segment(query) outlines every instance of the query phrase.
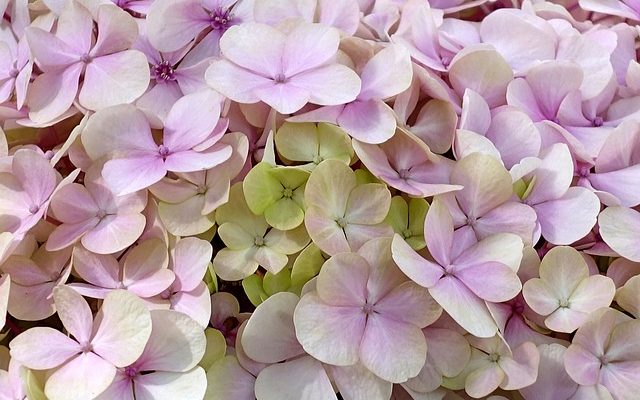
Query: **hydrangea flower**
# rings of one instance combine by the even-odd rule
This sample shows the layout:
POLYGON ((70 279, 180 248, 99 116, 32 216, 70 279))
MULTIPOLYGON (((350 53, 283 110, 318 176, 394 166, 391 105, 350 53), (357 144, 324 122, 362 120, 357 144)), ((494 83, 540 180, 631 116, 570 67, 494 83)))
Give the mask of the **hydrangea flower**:
POLYGON ((337 253, 323 265, 316 283, 316 290, 303 295, 294 313, 294 323, 297 337, 305 351, 321 361, 338 366, 349 366, 360 362, 373 373, 383 379, 392 382, 403 382, 419 373, 426 360, 427 345, 421 330, 435 320, 440 315, 440 308, 423 288, 408 280, 397 267, 391 257, 391 239, 379 238, 367 242, 355 253, 337 253))
POLYGON ((284 268, 288 261, 287 255, 296 253, 308 244, 309 239, 303 225, 291 231, 282 231, 274 228, 269 230, 269 226, 263 217, 254 215, 247 205, 242 192, 242 184, 238 183, 231 188, 229 203, 222 206, 216 211, 216 220, 219 226, 218 232, 222 240, 228 247, 219 251, 214 258, 213 263, 216 274, 226 280, 240 280, 254 273, 259 265, 275 274, 284 268))
POLYGON ((144 93, 149 81, 149 70, 145 55, 138 51, 128 49, 138 36, 138 29, 134 19, 124 11, 112 5, 101 5, 97 16, 98 38, 93 40, 94 21, 89 11, 75 0, 67 2, 60 16, 55 35, 37 27, 28 27, 25 33, 29 46, 36 63, 43 73, 36 78, 29 91, 28 105, 30 110, 29 116, 34 122, 45 123, 55 119, 66 112, 75 100, 82 76, 83 80, 78 99, 82 106, 92 110, 96 110, 114 105, 132 102, 144 93), (52 93, 48 93, 52 88, 56 88, 52 93))
POLYGON ((509 300, 518 294, 522 286, 516 273, 522 258, 523 243, 518 236, 506 233, 492 235, 465 249, 459 247, 464 244, 454 240, 453 220, 445 205, 440 198, 436 197, 430 207, 425 220, 425 238, 428 250, 435 261, 427 260, 417 253, 397 234, 393 238, 392 251, 394 260, 402 271, 416 283, 429 289, 430 294, 457 323, 474 336, 484 338, 493 337, 497 331, 497 325, 488 308, 486 302, 500 302, 509 300))
POLYGON ((10 342, 11 356, 28 368, 38 370, 55 369, 46 382, 45 389, 46 397, 53 400, 94 399, 110 385, 116 374, 116 368, 122 368, 134 362, 142 353, 151 333, 152 323, 150 314, 140 299, 125 291, 116 291, 106 297, 98 317, 94 320, 90 309, 85 300, 71 288, 60 286, 55 289, 53 295, 58 313, 67 331, 72 335, 73 339, 52 328, 46 327, 34 327, 24 332, 10 342))
POLYGON ((70 261, 71 249, 52 252, 47 251, 45 246, 41 246, 31 257, 16 254, 10 257, 0 265, 1 270, 11 275, 11 290, 9 294, 8 312, 15 318, 22 320, 28 320, 35 321, 44 319, 56 313, 52 296, 54 288, 65 283, 71 274, 71 266, 70 261))
POLYGON ((114 157, 106 162, 102 170, 102 175, 108 188, 117 195, 129 194, 148 187, 162 179, 168 171, 179 172, 192 172, 212 168, 228 159, 232 152, 231 145, 216 144, 222 134, 210 138, 220 112, 220 107, 217 94, 208 90, 185 96, 174 104, 165 121, 162 144, 158 144, 154 141, 148 121, 142 112, 129 105, 116 106, 101 110, 90 118, 82 136, 82 141, 89 156, 94 160, 106 155, 114 157), (106 140, 109 146, 103 146, 106 140))
POLYGON ((320 249, 331 255, 342 252, 357 251, 367 240, 378 237, 392 237, 392 231, 390 227, 383 223, 390 206, 391 196, 387 188, 377 183, 358 184, 355 173, 345 164, 336 160, 326 160, 316 167, 309 178, 305 190, 305 200, 307 207, 305 215, 305 225, 310 236, 320 249))
POLYGON ((631 399, 639 391, 637 378, 638 370, 637 366, 640 354, 637 339, 640 322, 614 309, 608 308, 603 308, 591 314, 590 319, 580 327, 573 338, 572 343, 565 352, 564 363, 567 372, 571 378, 582 386, 601 385, 615 398, 624 399, 631 399))
POLYGON ((598 217, 598 221, 600 229, 600 234, 607 245, 620 255, 632 261, 640 262, 640 248, 638 248, 640 228, 640 213, 631 208, 617 206, 613 207, 608 207, 602 211, 598 217))
POLYGON ((229 29, 221 39, 220 44, 222 59, 214 61, 208 69, 205 76, 209 85, 230 99, 242 103, 255 103, 262 100, 281 114, 290 114, 299 110, 308 103, 323 105, 340 105, 354 100, 360 91, 360 79, 354 71, 343 65, 335 62, 339 43, 339 34, 337 29, 318 24, 301 23, 287 34, 270 26, 257 23, 247 23, 229 29))
POLYGON ((425 199, 413 198, 406 200, 400 196, 394 196, 391 200, 391 204, 388 215, 385 220, 394 230, 394 232, 402 236, 405 241, 415 250, 417 251, 425 247, 426 243, 424 239, 424 221, 429 208, 429 205, 425 199))
POLYGON ((150 312, 152 327, 151 334, 142 353, 135 362, 123 368, 119 368, 111 385, 95 399, 99 400, 144 398, 163 399, 170 399, 178 397, 193 398, 202 398, 206 390, 206 378, 205 371, 197 365, 205 351, 206 339, 201 326, 187 316, 177 311, 165 310, 154 310, 150 312))
POLYGON ((579 252, 570 247, 560 246, 552 249, 546 254, 540 265, 540 277, 529 280, 523 285, 523 294, 529 306, 540 315, 546 316, 545 325, 554 331, 571 333, 582 325, 588 318, 590 313, 602 307, 608 307, 611 303, 615 294, 615 286, 613 280, 609 277, 598 275, 589 276, 588 266, 579 252))

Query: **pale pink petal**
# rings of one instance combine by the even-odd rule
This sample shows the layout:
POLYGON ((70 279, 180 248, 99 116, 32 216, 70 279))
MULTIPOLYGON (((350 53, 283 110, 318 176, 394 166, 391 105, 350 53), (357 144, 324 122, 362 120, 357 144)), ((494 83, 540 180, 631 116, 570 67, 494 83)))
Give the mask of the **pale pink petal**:
POLYGON ((50 206, 53 213, 58 220, 64 223, 75 223, 82 222, 95 216, 98 212, 98 207, 88 191, 84 186, 76 183, 72 183, 59 189, 53 197, 50 206))
POLYGON ((29 46, 30 51, 39 67, 45 72, 50 71, 58 71, 72 64, 80 61, 80 54, 66 43, 52 34, 36 27, 31 27, 25 30, 26 39, 29 46))
MULTIPOLYGON (((298 74, 317 68, 331 60, 336 54, 340 40, 340 35, 338 30, 332 27, 322 24, 299 24, 288 35, 283 48, 281 57, 282 71, 286 77, 293 77, 298 74)), ((260 71, 260 69, 249 68, 255 71, 260 71)), ((261 29, 265 29, 258 25, 261 29)))
POLYGON ((204 90, 199 92, 187 95, 179 99, 173 106, 169 112, 164 123, 164 127, 163 144, 169 148, 171 152, 177 152, 191 149, 205 140, 214 129, 218 121, 218 117, 220 113, 220 95, 211 90, 204 90))
POLYGON ((38 76, 30 86, 27 101, 29 108, 29 118, 36 123, 47 123, 64 114, 72 105, 78 91, 79 79, 84 66, 80 63, 76 63, 60 71, 45 73, 38 76))
POLYGON ((289 359, 304 353, 304 352, 296 337, 293 319, 294 311, 299 300, 298 296, 292 293, 280 292, 270 297, 257 307, 245 327, 242 336, 242 346, 247 356, 256 361, 273 364, 289 359))
POLYGON ((91 352, 87 352, 79 355, 57 370, 47 379, 45 386, 45 393, 48 399, 55 400, 83 400, 89 398, 94 398, 107 389, 115 377, 116 369, 113 365, 91 352))
POLYGON ((474 336, 481 337, 492 337, 496 333, 498 328, 485 303, 466 287, 463 283, 453 276, 448 276, 443 278, 433 287, 429 289, 430 294, 457 323, 474 336))
POLYGON ((306 351, 318 360, 334 365, 353 365, 358 361, 360 344, 365 328, 366 314, 358 307, 339 307, 327 305, 314 293, 307 293, 299 302, 294 313, 294 320, 296 335, 301 344, 306 351), (322 314, 322 318, 317 317, 322 314))
POLYGON ((431 288, 437 283, 444 273, 444 269, 439 265, 425 259, 416 252, 404 241, 400 235, 396 234, 393 239, 392 248, 393 259, 400 269, 413 281, 424 287, 431 288))
POLYGON ((389 209, 391 200, 391 195, 388 189, 384 185, 378 184, 364 184, 358 186, 352 190, 349 196, 346 208, 345 218, 348 223, 373 225, 383 221, 389 209))
POLYGON ((58 314, 65 328, 79 343, 84 344, 88 343, 93 329, 93 316, 88 304, 84 298, 74 290, 68 287, 63 285, 56 287, 53 291, 53 296, 58 314))
POLYGON ((207 388, 207 380, 205 372, 201 367, 197 367, 187 372, 181 373, 158 371, 153 373, 140 376, 136 378, 135 389, 136 400, 170 400, 178 398, 189 398, 198 399, 203 398, 207 388))
POLYGON ((146 90, 149 84, 150 74, 147 58, 142 52, 135 50, 127 50, 120 52, 95 58, 87 65, 84 77, 84 82, 79 94, 79 101, 81 105, 92 110, 97 110, 115 105, 131 103, 141 96, 146 90))
POLYGON ((573 380, 581 385, 594 385, 598 383, 599 377, 599 371, 601 367, 601 361, 595 356, 581 346, 573 343, 565 352, 564 363, 566 370, 569 375, 573 380))
POLYGON ((258 267, 258 262, 254 260, 255 252, 255 248, 251 248, 238 250, 231 250, 226 248, 217 252, 213 260, 213 265, 217 275, 223 280, 232 281, 242 280, 255 272, 258 267))
POLYGON ((453 240, 453 233, 454 229, 452 216, 445 203, 437 196, 432 202, 426 216, 424 224, 425 240, 430 253, 439 264, 445 266, 451 263, 451 255, 453 240))
POLYGON ((71 339, 59 331, 48 327, 35 327, 27 330, 14 338, 9 344, 11 357, 14 358, 26 367, 38 370, 54 368, 60 365, 76 354, 81 353, 81 346, 75 341, 71 339))
POLYGON ((365 259, 359 255, 354 253, 341 253, 332 257, 324 263, 316 283, 317 293, 320 299, 327 304, 338 307, 356 307, 364 305, 367 299, 367 281, 369 278, 369 272, 371 268, 365 259))
POLYGON ((568 399, 576 390, 578 385, 567 374, 564 367, 563 361, 566 348, 559 344, 543 344, 538 346, 540 360, 536 382, 526 387, 520 389, 520 392, 526 400, 538 399, 543 400, 553 400, 557 397, 568 399))
POLYGON ((422 328, 436 321, 441 314, 442 310, 440 306, 433 300, 426 289, 419 286, 413 282, 405 282, 395 288, 375 304, 375 311, 385 317, 393 319, 397 321, 411 324, 416 326, 422 328))
POLYGON ((332 219, 325 215, 325 212, 314 206, 309 206, 305 213, 305 225, 310 237, 322 250, 330 255, 350 251, 349 245, 343 229, 332 219))
POLYGON ((600 234, 606 243, 615 251, 626 258, 632 261, 640 262, 640 248, 638 239, 640 236, 640 213, 629 208, 619 207, 608 207, 602 212, 598 218, 600 229, 600 234))
POLYGON ((26 150, 16 152, 13 157, 12 166, 12 171, 14 175, 20 182, 23 189, 29 196, 35 205, 40 206, 48 201, 57 184, 57 180, 56 173, 46 158, 34 151, 26 150))
POLYGON ((139 238, 143 231, 146 223, 145 217, 141 214, 126 214, 108 215, 104 218, 92 229, 83 236, 81 240, 84 247, 93 252, 100 254, 110 254, 124 249, 132 244, 139 238))
POLYGON ((396 128, 396 124, 395 117, 391 108, 382 101, 373 99, 365 101, 357 100, 346 105, 337 120, 338 125, 354 138, 363 142, 376 144, 384 142, 392 137, 396 128))
POLYGON ((255 396, 261 400, 280 400, 286 398, 291 398, 313 400, 328 400, 337 399, 330 381, 321 363, 311 357, 306 356, 295 360, 269 366, 261 371, 256 380, 255 385, 255 396), (272 384, 278 381, 277 385, 272 384))
POLYGON ((273 81, 262 76, 246 70, 224 59, 213 61, 204 75, 208 85, 230 99, 237 102, 244 103, 256 103, 262 99, 257 95, 256 90, 260 88, 269 87, 273 87, 273 81))
POLYGON ((160 180, 166 175, 167 170, 161 157, 157 154, 139 151, 136 152, 132 151, 126 157, 112 159, 106 162, 103 169, 102 175, 109 188, 117 195, 122 195, 129 194, 148 187, 160 180))
POLYGON ((356 399, 365 399, 390 398, 393 384, 378 377, 361 364, 359 363, 352 366, 340 367, 332 367, 330 371, 335 384, 343 398, 356 399))
POLYGON ((509 300, 515 297, 520 291, 522 287, 520 280, 514 271, 506 265, 496 262, 487 262, 485 263, 472 266, 460 270, 456 270, 455 275, 460 280, 481 299, 492 302, 501 302, 509 300))
POLYGON ((567 190, 565 195, 558 199, 549 201, 535 205, 534 208, 538 215, 538 220, 541 226, 542 234, 548 241, 554 244, 561 245, 569 244, 585 236, 594 227, 600 208, 600 202, 597 196, 592 192, 587 189, 579 187, 572 187, 567 190))
POLYGON ((184 238, 177 243, 173 251, 173 259, 172 269, 176 276, 176 280, 173 285, 175 290, 189 291, 193 290, 200 282, 204 276, 209 261, 211 261, 213 249, 207 241, 195 238, 184 238))
POLYGON ((413 74, 410 55, 408 51, 402 46, 398 45, 390 45, 379 52, 370 59, 364 67, 361 73, 362 89, 357 98, 364 100, 373 99, 385 99, 404 91, 410 86, 413 74))
POLYGON ((383 379, 392 382, 403 382, 419 373, 426 360, 427 345, 424 336, 419 328, 414 325, 398 321, 375 314, 369 314, 360 349, 360 358, 364 366, 383 379), (379 349, 385 349, 384 353, 379 349))
POLYGON ((108 360, 118 367, 124 367, 134 362, 142 353, 150 335, 152 327, 150 314, 143 302, 134 295, 124 290, 117 290, 107 295, 96 319, 100 321, 91 342, 95 353, 108 360))
POLYGON ((455 265, 462 269, 468 266, 473 266, 488 262, 497 262, 508 266, 513 272, 517 272, 523 256, 523 242, 519 237, 513 234, 505 233, 500 233, 488 237, 480 241, 468 248, 458 257, 454 261, 455 265))
POLYGON ((502 383, 505 378, 505 374, 501 368, 496 363, 490 362, 487 360, 484 365, 470 373, 465 380, 465 389, 466 393, 475 398, 482 398, 488 395, 496 389, 502 383))
POLYGON ((200 282, 193 290, 188 292, 182 291, 171 296, 171 309, 178 311, 190 316, 195 321, 203 327, 207 326, 212 313, 212 308, 210 294, 208 287, 204 282, 200 282))
POLYGON ((150 42, 158 50, 167 52, 176 51, 191 41, 200 32, 208 26, 206 10, 202 7, 201 2, 189 0, 178 0, 180 1, 162 2, 154 2, 149 9, 147 16, 147 34, 150 42))
POLYGON ((74 269, 82 279, 94 285, 106 288, 117 288, 120 281, 119 277, 120 267, 116 258, 110 255, 105 255, 95 254, 87 250, 81 246, 76 246, 73 251, 73 256, 72 260, 74 269))
POLYGON ((233 151, 231 146, 219 144, 205 151, 199 152, 191 150, 182 151, 168 155, 163 167, 168 171, 177 172, 186 172, 203 171, 214 167, 229 159, 233 151))
POLYGON ((135 42, 138 36, 138 27, 135 19, 124 10, 119 7, 103 7, 98 7, 97 18, 98 37, 95 44, 91 50, 90 55, 96 57, 110 54, 126 50, 135 42))
POLYGON ((288 81, 293 85, 309 92, 309 102, 316 104, 328 106, 344 104, 355 100, 360 90, 360 79, 354 71, 344 65, 338 64, 332 64, 321 67, 295 75, 288 81))
POLYGON ((501 357, 498 363, 506 375, 505 379, 500 387, 506 390, 516 390, 530 385, 537 381, 538 369, 540 358, 539 352, 534 343, 527 342, 514 349, 512 357, 501 357))
MULTIPOLYGON (((275 78, 275 76, 284 72, 282 69, 285 63, 284 58, 284 51, 286 44, 286 36, 281 32, 275 28, 264 24, 254 23, 245 23, 245 24, 233 26, 224 34, 220 41, 220 47, 222 55, 237 65, 250 71, 256 74, 266 75, 271 78, 275 78)), ((293 75, 286 75, 289 77, 293 75)))

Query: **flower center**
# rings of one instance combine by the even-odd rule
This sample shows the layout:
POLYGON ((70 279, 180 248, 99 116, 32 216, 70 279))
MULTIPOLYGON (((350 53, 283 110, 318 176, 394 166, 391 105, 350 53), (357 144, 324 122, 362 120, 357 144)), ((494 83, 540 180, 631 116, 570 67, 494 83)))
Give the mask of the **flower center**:
POLYGON ((254 245, 259 247, 264 246, 264 238, 260 236, 256 236, 254 239, 254 245))
POLYGON ((169 150, 166 146, 162 145, 161 144, 158 148, 158 152, 163 158, 163 159, 167 157, 169 154, 169 150))
POLYGON ((403 237, 406 239, 412 236, 413 235, 411 230, 409 229, 405 229, 402 233, 403 237))
POLYGON ((316 155, 313 159, 312 161, 314 164, 318 164, 322 162, 323 160, 323 159, 320 155, 316 155))
POLYGON ((348 223, 344 217, 339 217, 341 218, 336 219, 336 222, 339 227, 343 229, 348 225, 348 223))
POLYGON ((290 188, 284 188, 284 189, 282 193, 283 197, 287 198, 291 198, 293 194, 293 190, 290 188))
POLYGON ((91 343, 89 342, 85 342, 87 343, 81 343, 81 351, 84 353, 88 353, 93 351, 93 348, 91 343))
POLYGON ((559 300, 559 307, 562 308, 568 308, 570 307, 570 303, 568 299, 564 299, 564 298, 559 300))
POLYGON ((29 208, 28 210, 32 215, 37 213, 39 210, 41 208, 37 205, 36 204, 32 204, 29 208))
POLYGON ((206 193, 208 188, 207 187, 203 185, 199 185, 196 190, 197 194, 199 194, 201 195, 206 193))
POLYGON ((285 83, 286 81, 286 77, 283 73, 279 73, 273 78, 276 83, 285 83))
POLYGON ((171 81, 175 81, 176 79, 173 68, 169 61, 164 60, 160 63, 153 66, 154 77, 157 83, 165 83, 171 81))
POLYGON ((402 170, 398 171, 398 174, 401 179, 408 179, 410 176, 410 169, 400 169, 402 170))
POLYGON ((171 293, 170 289, 165 289, 160 295, 161 298, 165 300, 167 300, 171 297, 171 293))
POLYGON ((105 210, 101 209, 97 211, 96 217, 101 220, 107 215, 107 214, 105 210))
POLYGON ((594 127, 599 127, 603 125, 604 121, 602 117, 598 116, 593 119, 592 123, 594 127))
POLYGON ((133 367, 126 367, 124 373, 125 371, 125 375, 129 378, 134 378, 138 373, 138 371, 133 367))
POLYGON ((215 30, 220 30, 224 31, 228 28, 233 18, 233 14, 231 13, 230 9, 220 7, 215 10, 209 12, 210 22, 210 26, 215 30))
POLYGON ((500 359, 500 354, 494 352, 494 353, 489 354, 489 357, 490 361, 494 362, 498 362, 500 359))
POLYGON ((366 314, 368 315, 376 312, 373 304, 365 303, 362 307, 362 311, 366 314))
POLYGON ((88 63, 91 62, 92 58, 91 57, 88 53, 81 54, 80 61, 84 63, 88 63))
POLYGON ((12 78, 16 78, 19 74, 19 70, 16 68, 12 68, 9 72, 9 76, 12 78))

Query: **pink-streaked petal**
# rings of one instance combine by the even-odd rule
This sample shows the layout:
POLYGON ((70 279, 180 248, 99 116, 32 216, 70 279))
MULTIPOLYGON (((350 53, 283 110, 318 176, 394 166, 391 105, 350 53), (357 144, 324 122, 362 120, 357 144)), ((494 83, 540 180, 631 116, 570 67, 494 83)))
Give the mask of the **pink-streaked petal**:
POLYGON ((437 196, 433 201, 427 213, 424 224, 425 240, 430 253, 437 262, 441 265, 447 265, 451 263, 451 254, 453 242, 453 233, 454 229, 452 216, 445 203, 437 196))
POLYGON ((82 222, 88 219, 95 217, 99 210, 94 200, 91 195, 84 186, 76 183, 72 183, 59 189, 53 197, 50 206, 56 219, 64 223, 75 223, 82 222))
POLYGON ((72 105, 78 91, 79 79, 84 66, 80 63, 76 63, 60 71, 45 73, 38 76, 30 86, 27 101, 29 108, 29 118, 34 122, 40 124, 52 121, 64 114, 72 105))
POLYGON ((201 2, 196 2, 189 0, 180 0, 169 2, 155 2, 149 9, 147 16, 147 33, 149 40, 154 47, 160 51, 168 52, 178 50, 189 42, 208 25, 206 20, 207 16, 206 10, 202 7, 201 2))
POLYGON ((31 27, 24 31, 28 42, 30 51, 39 67, 45 72, 57 70, 64 68, 80 60, 80 54, 63 41, 52 34, 36 27, 31 27))
POLYGON ((214 129, 218 121, 218 117, 220 113, 220 95, 211 90, 204 90, 199 92, 187 95, 181 98, 173 105, 166 118, 164 126, 163 144, 173 152, 177 152, 190 149, 203 142, 214 129))
POLYGON ((581 385, 594 385, 598 383, 599 375, 599 371, 601 367, 601 363, 599 359, 581 346, 573 343, 565 352, 564 363, 566 370, 569 375, 573 380, 581 385))
POLYGON ((335 220, 329 218, 317 207, 312 206, 307 208, 305 215, 305 225, 311 239, 325 252, 331 255, 343 252, 347 252, 351 250, 343 229, 337 224, 335 220))
POLYGON ((281 62, 284 75, 288 77, 292 77, 300 73, 314 69, 330 61, 336 54, 340 40, 340 35, 338 30, 332 27, 321 24, 300 24, 293 29, 287 37, 283 50, 281 62))
POLYGON ((499 386, 506 390, 516 390, 530 385, 536 382, 538 374, 538 369, 540 358, 539 352, 534 343, 530 342, 526 342, 513 350, 513 357, 502 357, 498 363, 506 375, 504 382, 499 386))
POLYGON ((119 7, 99 7, 97 13, 97 20, 98 36, 95 44, 91 50, 91 56, 102 56, 122 51, 128 49, 136 40, 138 36, 138 27, 135 19, 124 10, 119 7))
POLYGON ((20 182, 23 189, 29 196, 35 205, 39 206, 48 201, 57 184, 57 179, 55 171, 51 166, 47 159, 34 151, 25 150, 16 152, 13 157, 12 166, 12 171, 14 175, 20 182))
POLYGON ((238 66, 226 60, 223 59, 212 62, 205 74, 205 78, 209 86, 223 94, 226 97, 240 103, 255 103, 261 100, 260 96, 256 92, 257 89, 273 86, 273 81, 238 66))
POLYGON ((116 258, 110 255, 103 255, 92 253, 83 247, 79 246, 74 248, 72 257, 73 266, 78 275, 84 280, 94 285, 106 288, 118 288, 119 280, 120 267, 116 258))
POLYGON ((275 78, 277 74, 283 73, 282 70, 286 37, 282 32, 268 25, 256 23, 248 23, 231 27, 223 36, 220 41, 220 47, 222 55, 237 65, 257 74, 265 74, 271 78, 275 78))
POLYGON ((365 328, 366 314, 358 307, 338 307, 325 304, 315 293, 308 293, 302 297, 294 312, 294 320, 296 335, 301 344, 306 351, 318 360, 334 365, 353 365, 358 361, 360 344, 365 328), (322 314, 322 318, 317 317, 322 314))
POLYGON ((375 304, 375 308, 376 312, 383 316, 402 322, 408 323, 422 328, 436 321, 441 314, 442 310, 440 306, 435 302, 426 289, 419 286, 413 282, 405 282, 391 291, 375 304))
POLYGON ((35 327, 27 330, 14 338, 9 344, 11 357, 15 359, 28 368, 39 370, 54 368, 60 365, 76 354, 81 352, 81 346, 75 341, 71 339, 59 331, 48 327, 35 327))
POLYGON ((182 151, 168 155, 163 167, 168 171, 177 172, 186 172, 203 171, 214 167, 229 159, 233 151, 231 146, 219 144, 205 151, 199 152, 191 150, 182 151))
POLYGON ((385 99, 402 92, 410 86, 413 74, 410 55, 408 51, 402 46, 398 45, 390 45, 379 52, 370 59, 364 67, 361 73, 362 89, 358 97, 363 100, 374 99, 385 99))

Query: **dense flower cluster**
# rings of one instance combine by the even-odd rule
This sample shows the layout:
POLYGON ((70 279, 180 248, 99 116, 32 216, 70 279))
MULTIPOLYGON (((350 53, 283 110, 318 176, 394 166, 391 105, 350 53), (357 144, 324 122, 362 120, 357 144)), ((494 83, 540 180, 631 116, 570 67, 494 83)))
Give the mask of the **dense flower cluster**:
POLYGON ((625 0, 0 0, 0 400, 450 400, 474 398, 524 400, 637 400, 640 396, 640 127, 639 1, 625 0))

